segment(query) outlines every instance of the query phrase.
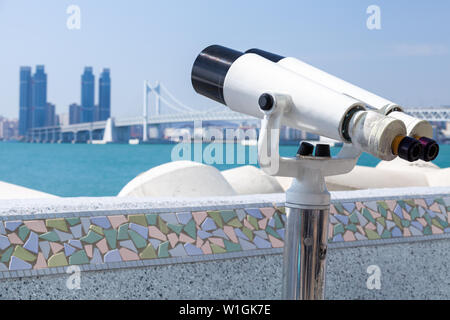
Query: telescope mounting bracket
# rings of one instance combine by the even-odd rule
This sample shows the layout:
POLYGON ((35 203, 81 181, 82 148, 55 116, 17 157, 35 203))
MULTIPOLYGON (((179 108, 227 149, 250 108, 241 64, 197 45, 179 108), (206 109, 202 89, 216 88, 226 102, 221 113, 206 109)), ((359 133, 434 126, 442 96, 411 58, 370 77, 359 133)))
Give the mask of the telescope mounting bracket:
POLYGON ((297 206, 308 207, 329 206, 329 194, 326 188, 324 177, 346 173, 351 171, 356 164, 361 152, 351 144, 344 144, 339 153, 333 157, 321 157, 310 155, 306 156, 298 155, 295 157, 281 157, 279 153, 279 147, 280 129, 283 117, 289 116, 289 112, 291 108, 291 99, 289 95, 274 93, 267 93, 263 94, 272 96, 271 108, 260 108, 264 115, 258 141, 258 160, 261 168, 267 175, 276 176, 291 177, 295 178, 291 187, 287 192, 286 197, 286 202, 297 206))

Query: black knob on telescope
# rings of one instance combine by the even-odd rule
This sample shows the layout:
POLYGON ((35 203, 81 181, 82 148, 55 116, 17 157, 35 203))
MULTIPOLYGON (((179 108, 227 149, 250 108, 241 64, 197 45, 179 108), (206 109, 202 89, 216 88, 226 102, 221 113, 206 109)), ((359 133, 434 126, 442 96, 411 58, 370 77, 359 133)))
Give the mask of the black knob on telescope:
POLYGON ((310 143, 306 142, 302 142, 297 152, 297 155, 304 156, 311 156, 313 153, 314 149, 314 145, 310 143))
POLYGON ((243 55, 244 53, 218 45, 213 45, 206 48, 199 54, 194 63, 191 74, 191 80, 194 90, 198 93, 226 105, 223 92, 223 87, 226 75, 233 62, 243 55))
POLYGON ((261 109, 265 111, 270 111, 272 108, 274 104, 274 99, 272 95, 267 93, 263 93, 259 98, 258 102, 261 109))
POLYGON ((315 150, 315 156, 318 157, 331 157, 330 148, 331 147, 327 144, 317 144, 315 150))

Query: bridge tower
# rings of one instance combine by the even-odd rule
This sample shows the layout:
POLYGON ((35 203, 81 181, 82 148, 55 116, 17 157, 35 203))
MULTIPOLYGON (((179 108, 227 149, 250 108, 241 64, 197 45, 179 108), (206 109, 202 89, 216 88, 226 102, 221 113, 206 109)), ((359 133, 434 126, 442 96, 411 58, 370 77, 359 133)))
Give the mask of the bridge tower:
POLYGON ((144 80, 144 90, 143 109, 143 133, 142 138, 144 142, 148 141, 147 123, 148 121, 148 90, 149 92, 148 84, 147 80, 144 80))
POLYGON ((148 102, 149 102, 148 98, 148 94, 152 91, 155 95, 155 116, 159 116, 160 114, 160 108, 161 96, 160 89, 161 91, 161 86, 159 81, 157 81, 155 86, 151 87, 148 82, 149 81, 144 80, 144 86, 143 113, 143 140, 144 142, 148 141, 148 123, 149 109, 148 102))
POLYGON ((157 81, 156 85, 153 89, 153 90, 155 93, 155 113, 157 116, 160 115, 160 83, 161 82, 157 81))

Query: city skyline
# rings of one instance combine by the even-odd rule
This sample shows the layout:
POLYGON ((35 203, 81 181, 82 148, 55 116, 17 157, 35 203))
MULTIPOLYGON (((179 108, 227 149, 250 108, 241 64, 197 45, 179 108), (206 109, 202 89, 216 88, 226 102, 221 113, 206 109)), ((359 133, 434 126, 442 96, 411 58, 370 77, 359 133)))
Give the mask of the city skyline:
MULTIPOLYGON (((37 65, 34 75, 30 66, 20 66, 20 72, 19 95, 18 132, 19 136, 25 136, 29 128, 34 128, 54 126, 59 124, 59 117, 56 113, 56 105, 47 101, 47 76, 44 65, 37 65)), ((109 68, 103 68, 99 78, 99 83, 98 104, 95 104, 95 77, 92 67, 86 66, 81 77, 81 85, 80 104, 72 103, 67 107, 67 113, 69 117, 69 124, 106 120, 108 119, 111 113, 111 81, 109 68)))
POLYGON ((449 105, 450 101, 448 74, 450 70, 449 55, 450 41, 448 37, 450 30, 446 15, 450 7, 447 1, 420 2, 396 1, 350 1, 343 3, 324 1, 320 8, 309 2, 284 1, 276 5, 286 13, 272 18, 271 23, 259 17, 272 16, 273 3, 262 1, 257 4, 239 3, 239 11, 231 9, 232 5, 224 7, 217 3, 202 1, 192 3, 135 1, 130 5, 122 3, 112 6, 106 1, 61 1, 56 3, 44 0, 37 3, 27 2, 25 12, 21 1, 0 1, 0 33, 8 49, 0 52, 0 87, 4 88, 0 94, 0 113, 10 118, 15 117, 19 91, 17 69, 20 65, 43 64, 51 78, 48 90, 48 100, 55 104, 57 113, 64 112, 71 103, 78 100, 79 93, 70 89, 77 85, 80 68, 88 65, 99 71, 104 64, 114 69, 115 89, 112 95, 115 116, 139 116, 142 105, 142 81, 147 80, 153 83, 159 80, 166 84, 186 105, 205 109, 218 106, 195 94, 190 83, 190 70, 195 57, 205 46, 216 43, 242 50, 255 47, 298 58, 407 107, 449 105), (381 30, 367 30, 367 6, 377 4, 381 10, 381 30), (66 10, 70 4, 79 5, 81 12, 80 30, 69 30, 66 25, 67 15, 66 10), (426 14, 434 19, 423 19, 426 14))
POLYGON ((33 75, 31 66, 20 66, 20 82, 19 86, 20 90, 19 99, 19 135, 24 136, 29 129, 54 125, 55 119, 55 106, 47 101, 47 75, 45 72, 45 68, 42 64, 35 67, 35 72, 33 75))

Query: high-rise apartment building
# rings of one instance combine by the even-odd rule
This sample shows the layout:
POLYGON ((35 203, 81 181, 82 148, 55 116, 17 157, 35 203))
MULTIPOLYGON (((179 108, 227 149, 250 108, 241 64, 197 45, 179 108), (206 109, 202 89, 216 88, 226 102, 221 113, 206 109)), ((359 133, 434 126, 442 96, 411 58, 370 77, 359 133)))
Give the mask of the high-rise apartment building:
POLYGON ((81 77, 81 97, 82 117, 81 122, 90 122, 94 121, 94 108, 95 86, 95 78, 92 67, 85 67, 84 72, 81 77))
POLYGON ((111 87, 110 68, 104 68, 99 78, 99 90, 98 119, 99 121, 106 120, 110 117, 111 103, 111 87))
POLYGON ((35 128, 38 127, 43 127, 45 124, 45 110, 47 103, 47 76, 44 70, 44 65, 37 65, 36 70, 32 78, 32 103, 31 101, 32 114, 31 127, 35 128))
POLYGON ((32 115, 31 111, 31 98, 32 90, 31 92, 32 84, 31 67, 27 66, 22 66, 20 69, 20 76, 19 99, 19 136, 26 136, 27 131, 31 126, 32 115))
POLYGON ((82 109, 80 105, 74 103, 69 106, 69 124, 73 124, 80 123, 82 120, 82 109))
POLYGON ((55 105, 50 103, 47 103, 45 110, 45 125, 46 127, 55 126, 56 124, 55 105))

